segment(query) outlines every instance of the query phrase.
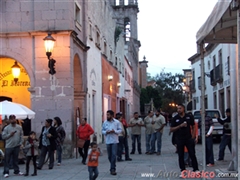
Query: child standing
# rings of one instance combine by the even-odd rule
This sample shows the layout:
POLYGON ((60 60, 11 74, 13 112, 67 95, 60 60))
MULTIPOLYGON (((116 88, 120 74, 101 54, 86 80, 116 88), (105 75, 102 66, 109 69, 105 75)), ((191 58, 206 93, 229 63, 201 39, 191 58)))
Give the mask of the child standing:
POLYGON ((100 152, 98 150, 97 144, 94 142, 91 143, 91 148, 88 153, 88 166, 89 176, 89 180, 95 180, 98 176, 99 172, 98 171, 98 157, 100 156, 100 152))
POLYGON ((33 172, 32 176, 36 176, 37 174, 37 170, 36 161, 38 153, 38 146, 39 144, 37 139, 36 138, 36 133, 33 131, 31 131, 25 145, 24 149, 27 149, 26 158, 27 162, 26 160, 26 172, 24 176, 28 176, 29 174, 29 164, 31 159, 33 160, 34 170, 34 174, 33 172))

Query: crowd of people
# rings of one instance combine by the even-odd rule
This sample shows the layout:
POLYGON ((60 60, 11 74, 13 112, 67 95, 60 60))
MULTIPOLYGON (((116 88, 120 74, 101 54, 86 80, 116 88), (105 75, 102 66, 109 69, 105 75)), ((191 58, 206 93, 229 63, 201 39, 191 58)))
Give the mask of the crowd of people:
POLYGON ((105 140, 107 147, 108 159, 110 163, 110 175, 116 175, 116 160, 122 161, 123 146, 125 150, 125 160, 130 161, 132 160, 129 156, 128 137, 129 133, 128 128, 132 128, 131 129, 132 149, 130 154, 135 154, 136 148, 136 140, 137 142, 137 150, 139 154, 142 154, 141 141, 141 127, 145 127, 146 149, 145 154, 150 155, 154 154, 161 155, 161 151, 162 137, 163 129, 166 123, 165 117, 161 114, 160 110, 156 111, 155 116, 153 111, 149 111, 147 117, 145 117, 143 121, 139 116, 138 112, 134 112, 132 120, 131 118, 128 125, 123 118, 121 113, 117 113, 114 119, 114 112, 110 109, 107 113, 107 120, 104 121, 102 128, 102 132, 105 136, 105 140), (157 142, 157 147, 155 146, 157 142))
MULTIPOLYGON (((127 151, 125 160, 129 160, 127 137, 124 141, 123 139, 130 132, 126 129, 131 127, 132 150, 130 154, 135 154, 136 148, 136 141, 137 143, 137 150, 139 154, 142 154, 141 139, 141 127, 145 127, 145 146, 146 150, 145 154, 150 155, 154 154, 161 155, 162 134, 164 127, 167 123, 167 121, 161 111, 159 109, 154 113, 153 111, 149 111, 147 116, 143 119, 139 118, 138 112, 135 112, 127 125, 121 118, 121 114, 117 114, 116 118, 114 118, 114 112, 110 110, 107 113, 107 120, 103 123, 102 132, 106 138, 108 157, 110 164, 110 174, 116 175, 116 159, 122 161, 121 157, 123 146, 127 151), (155 146, 157 141, 157 147, 155 146)), ((198 141, 198 126, 202 123, 200 118, 198 123, 196 123, 192 114, 193 113, 186 113, 184 104, 179 104, 177 108, 177 113, 172 118, 170 124, 170 130, 173 134, 174 139, 174 143, 176 146, 176 153, 178 153, 178 158, 180 170, 183 173, 186 169, 186 165, 191 166, 196 174, 200 172, 198 167, 198 163, 195 152, 195 145, 198 141)), ((223 132, 223 136, 219 148, 219 156, 217 161, 222 161, 224 158, 224 152, 227 145, 231 152, 231 123, 230 109, 228 108, 226 111, 227 118, 224 120, 215 115, 220 124, 224 125, 223 132)), ((212 133, 213 131, 213 122, 211 117, 207 116, 204 118, 205 122, 206 158, 206 165, 210 167, 214 166, 213 143, 212 133)))
MULTIPOLYGON (((46 119, 45 124, 42 129, 38 139, 35 132, 31 131, 25 143, 24 143, 22 127, 16 123, 16 119, 15 115, 10 115, 9 118, 10 123, 2 129, 2 137, 5 141, 5 153, 4 170, 3 174, 5 178, 9 177, 10 163, 13 167, 15 175, 29 175, 29 166, 31 159, 33 162, 33 171, 32 176, 37 176, 37 169, 41 170, 48 152, 49 160, 48 166, 52 170, 54 166, 54 153, 56 150, 57 156, 57 165, 60 166, 62 159, 62 150, 63 144, 66 134, 59 116, 52 119, 46 119), (26 172, 22 173, 19 169, 18 162, 18 155, 20 150, 24 151, 26 155, 26 172), (37 164, 37 156, 40 157, 37 164), (39 154, 38 148, 41 150, 39 154)), ((122 113, 120 112, 115 115, 112 110, 107 110, 107 118, 102 125, 102 134, 105 135, 105 141, 107 148, 108 159, 110 164, 110 175, 116 175, 116 161, 120 162, 123 161, 123 153, 125 157, 125 161, 132 161, 129 154, 135 154, 137 149, 138 154, 142 154, 142 148, 141 139, 142 127, 145 127, 145 143, 146 155, 151 155, 156 154, 157 156, 161 155, 163 129, 167 122, 160 109, 155 112, 149 111, 147 116, 144 119, 140 118, 138 112, 134 112, 133 117, 127 122, 124 118, 122 113), (131 152, 129 151, 128 140, 131 136, 132 144, 131 152)), ((191 163, 194 172, 199 172, 198 164, 195 152, 195 145, 197 142, 197 132, 199 123, 195 123, 194 118, 192 114, 186 113, 184 105, 179 104, 177 108, 177 114, 171 119, 170 132, 173 132, 174 142, 178 156, 179 166, 181 171, 186 170, 186 156, 191 163)), ((96 141, 90 142, 91 137, 94 133, 93 129, 87 122, 87 118, 82 118, 76 132, 78 140, 78 151, 82 159, 82 164, 87 165, 89 173, 89 180, 95 180, 98 176, 98 159, 100 152, 96 141)), ((224 160, 224 151, 227 145, 231 152, 231 129, 226 127, 231 123, 230 109, 226 110, 227 119, 223 120, 216 115, 218 122, 224 125, 223 136, 220 144, 218 161, 224 160)), ((213 128, 213 123, 211 117, 205 116, 206 152, 206 166, 214 166, 212 134, 213 128)))
POLYGON ((33 162, 34 170, 32 176, 37 176, 37 169, 41 170, 45 160, 47 152, 49 159, 49 169, 52 169, 54 165, 54 152, 57 151, 57 158, 58 162, 57 165, 60 166, 62 157, 62 148, 63 144, 66 134, 64 129, 61 124, 63 123, 59 117, 55 117, 54 120, 51 119, 46 119, 44 128, 43 126, 41 132, 39 139, 36 137, 36 133, 33 131, 30 132, 26 142, 24 142, 22 125, 17 124, 16 115, 9 115, 9 124, 2 128, 2 138, 5 143, 5 152, 4 167, 3 176, 8 179, 10 166, 12 166, 15 175, 20 175, 29 176, 29 166, 31 159, 33 162), (26 172, 22 173, 19 169, 18 162, 18 158, 20 150, 24 152, 26 156, 26 172), (39 155, 39 160, 37 165, 37 156, 39 155), (41 153, 39 154, 39 149, 41 149, 41 153), (52 126, 53 121, 55 122, 52 126))

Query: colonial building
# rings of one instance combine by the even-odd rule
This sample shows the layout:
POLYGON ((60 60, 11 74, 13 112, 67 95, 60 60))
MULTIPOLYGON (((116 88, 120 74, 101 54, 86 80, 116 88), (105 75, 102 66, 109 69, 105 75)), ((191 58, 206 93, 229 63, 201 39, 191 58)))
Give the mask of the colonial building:
MULTIPOLYGON (((206 48, 204 59, 205 74, 204 79, 205 77, 205 105, 206 109, 219 109, 224 116, 225 114, 225 109, 230 107, 230 61, 235 62, 237 57, 236 52, 236 45, 232 44, 209 44, 206 48)), ((192 66, 192 79, 189 84, 191 94, 193 103, 193 110, 199 110, 201 107, 200 101, 201 103, 201 68, 200 55, 196 54, 189 58, 192 66)))
POLYGON ((126 3, 120 2, 113 0, 84 1, 80 0, 58 1, 35 1, 13 0, 2 0, 0 8, 0 81, 1 84, 0 95, 1 100, 7 99, 11 101, 20 103, 27 106, 37 113, 31 124, 32 129, 38 133, 45 122, 45 118, 51 118, 58 116, 62 119, 64 127, 67 133, 64 149, 64 154, 69 157, 73 155, 75 144, 75 132, 80 118, 87 117, 88 121, 94 129, 97 136, 98 143, 102 141, 101 127, 102 122, 105 118, 106 110, 111 109, 115 112, 122 111, 127 118, 134 111, 139 111, 139 101, 140 91, 138 77, 139 66, 138 55, 140 44, 137 33, 137 21, 138 5, 137 1, 130 0, 126 3), (16 62, 21 70, 20 76, 14 79, 11 72, 11 68, 16 62), (49 39, 55 41, 53 51, 46 53, 44 42, 49 39))

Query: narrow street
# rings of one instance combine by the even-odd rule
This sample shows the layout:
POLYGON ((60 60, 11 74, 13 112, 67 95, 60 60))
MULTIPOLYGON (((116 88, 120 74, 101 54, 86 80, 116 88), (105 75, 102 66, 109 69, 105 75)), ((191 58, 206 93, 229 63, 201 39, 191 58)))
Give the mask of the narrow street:
MULTIPOLYGON (((117 176, 110 175, 109 170, 109 163, 107 157, 106 146, 103 144, 99 145, 103 151, 103 156, 100 156, 99 167, 99 177, 96 179, 103 180, 112 180, 116 179, 123 180, 138 180, 161 179, 182 179, 178 177, 180 173, 178 165, 178 157, 175 151, 175 147, 171 143, 171 136, 168 135, 169 131, 169 126, 164 128, 164 133, 162 137, 162 152, 160 156, 155 155, 145 155, 145 139, 142 134, 142 150, 143 154, 139 155, 137 152, 136 154, 129 156, 134 160, 130 161, 117 162, 117 176)), ((26 179, 37 180, 41 179, 50 180, 58 179, 59 180, 88 180, 88 173, 87 166, 81 164, 81 159, 77 159, 68 159, 63 161, 61 166, 56 166, 51 170, 49 170, 47 165, 44 165, 42 170, 37 171, 38 175, 34 177, 29 176, 29 177, 13 176, 13 170, 10 171, 10 177, 7 179, 17 180, 26 179)), ((231 154, 227 148, 225 151, 225 161, 221 162, 215 162, 215 167, 207 167, 207 172, 215 172, 215 169, 226 169, 228 166, 231 159, 231 154)), ((202 149, 201 144, 196 144, 196 150, 197 156, 200 172, 202 169, 202 149)), ((214 143, 214 156, 216 160, 218 153, 219 142, 214 143)), ((25 165, 20 165, 20 169, 23 173, 25 169, 25 165)), ((226 179, 235 179, 233 178, 212 178, 215 180, 226 179)), ((30 166, 30 175, 33 170, 33 166, 30 166)), ((129 146, 131 152, 131 140, 129 140, 129 146)), ((3 171, 3 167, 0 167, 0 171, 3 171)), ((141 133, 144 134, 144 127, 141 133)), ((188 168, 186 169, 192 170, 192 168, 188 168)), ((4 179, 2 175, 0 179, 4 179)))

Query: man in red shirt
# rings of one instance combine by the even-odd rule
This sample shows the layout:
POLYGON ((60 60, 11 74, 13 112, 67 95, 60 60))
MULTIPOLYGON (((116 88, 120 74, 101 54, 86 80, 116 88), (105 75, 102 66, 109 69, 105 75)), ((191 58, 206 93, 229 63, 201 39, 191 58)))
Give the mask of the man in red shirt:
POLYGON ((78 149, 80 156, 81 154, 82 160, 82 164, 86 165, 86 162, 88 150, 90 143, 90 134, 91 136, 94 132, 94 131, 90 125, 86 123, 87 119, 85 118, 84 117, 81 121, 81 123, 78 128, 76 133, 78 138, 84 140, 85 140, 85 142, 83 146, 84 147, 79 147, 78 149))

